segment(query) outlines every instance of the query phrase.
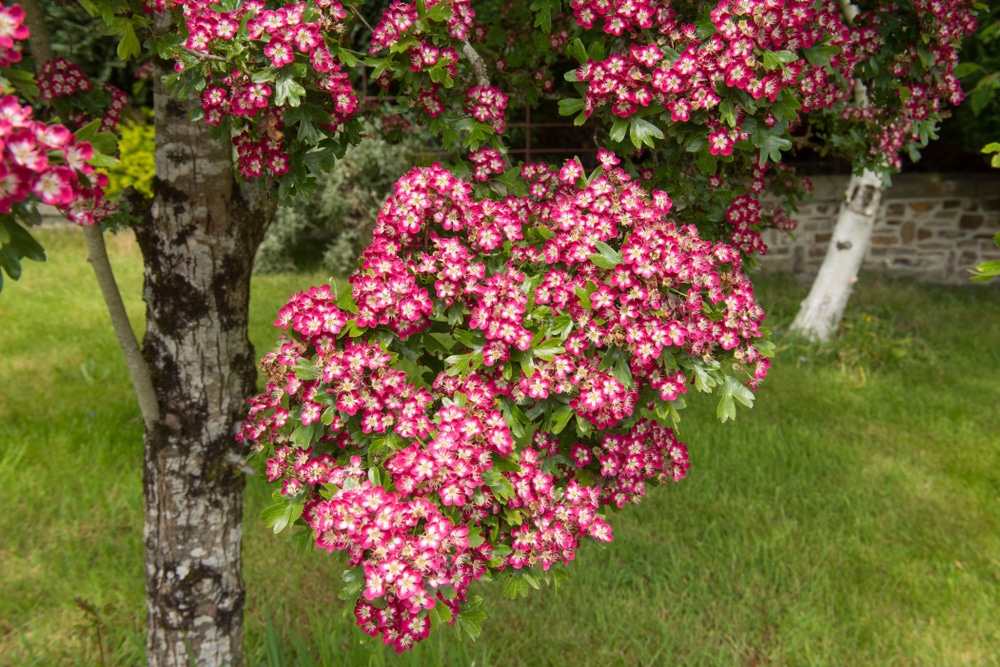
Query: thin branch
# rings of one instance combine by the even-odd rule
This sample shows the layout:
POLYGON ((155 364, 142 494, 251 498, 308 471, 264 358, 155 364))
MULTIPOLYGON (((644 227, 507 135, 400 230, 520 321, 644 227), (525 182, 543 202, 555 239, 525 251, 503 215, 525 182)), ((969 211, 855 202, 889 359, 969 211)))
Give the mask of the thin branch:
POLYGON ((220 62, 229 62, 226 58, 219 56, 202 52, 186 47, 181 47, 182 51, 199 59, 204 60, 220 62))
POLYGON ((103 297, 136 394, 146 428, 151 430, 159 418, 159 405, 151 379, 147 363, 143 357, 133 330, 108 258, 104 237, 98 225, 94 225, 83 228, 88 250, 88 261, 92 266, 103 297))
POLYGON ((480 86, 486 87, 490 87, 490 81, 487 75, 485 62, 474 48, 469 41, 464 41, 462 49, 465 55, 469 60, 480 86))
POLYGON ((370 32, 374 34, 375 30, 367 21, 357 8, 356 6, 352 5, 351 8, 352 11, 359 20, 367 27, 370 32))

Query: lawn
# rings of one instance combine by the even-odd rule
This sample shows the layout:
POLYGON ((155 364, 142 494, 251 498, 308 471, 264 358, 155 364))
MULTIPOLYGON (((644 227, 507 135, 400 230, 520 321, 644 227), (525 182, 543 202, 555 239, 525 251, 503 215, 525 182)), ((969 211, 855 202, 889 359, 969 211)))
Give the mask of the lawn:
MULTIPOLYGON (((616 540, 606 548, 581 549, 571 581, 511 603, 484 585, 489 617, 477 644, 459 642, 449 633, 434 636, 410 654, 398 657, 378 644, 365 644, 338 602, 339 565, 325 552, 297 556, 255 518, 271 492, 258 476, 249 480, 244 553, 248 593, 247 654, 251 665, 934 665, 994 665, 1000 662, 1000 290, 995 286, 946 288, 865 275, 853 296, 838 348, 790 344, 782 334, 805 290, 788 277, 761 279, 758 286, 781 351, 752 411, 741 411, 735 424, 718 424, 711 404, 699 401, 683 414, 681 436, 689 444, 693 466, 687 481, 652 491, 643 503, 611 517, 616 540)), ((144 613, 141 532, 141 421, 85 256, 82 234, 68 229, 39 234, 51 257, 44 265, 28 263, 20 283, 6 282, 0 307, 0 665, 133 665, 142 662, 144 613)), ((288 294, 324 279, 323 275, 280 275, 255 278, 251 337, 260 352, 276 338, 269 322, 288 294)), ((134 243, 125 234, 109 243, 129 311, 141 318, 141 266, 134 243)))

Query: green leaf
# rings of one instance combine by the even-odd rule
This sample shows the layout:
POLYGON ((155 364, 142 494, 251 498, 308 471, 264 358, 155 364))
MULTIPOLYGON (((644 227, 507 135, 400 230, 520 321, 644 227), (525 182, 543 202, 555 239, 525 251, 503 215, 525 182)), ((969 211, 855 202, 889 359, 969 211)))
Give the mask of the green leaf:
POLYGON ((768 159, 776 163, 780 162, 782 158, 782 151, 792 149, 792 141, 772 130, 770 131, 763 131, 758 136, 760 143, 759 163, 762 167, 766 163, 768 159))
POLYGON ((793 51, 784 50, 776 52, 766 51, 763 54, 763 63, 765 68, 769 70, 774 70, 784 64, 790 63, 797 59, 796 55, 793 51))
POLYGON ((283 502, 267 507, 261 513, 261 518, 264 519, 266 526, 272 529, 275 534, 280 532, 289 525, 295 522, 302 514, 304 507, 304 503, 298 502, 283 502))
POLYGON ((122 25, 122 37, 117 48, 117 54, 120 59, 124 61, 140 55, 141 51, 140 43, 130 20, 126 20, 122 25))
POLYGON ((953 75, 959 78, 964 78, 972 74, 986 71, 983 67, 975 62, 966 61, 960 63, 953 68, 953 75))
POLYGON ((501 472, 507 472, 520 473, 522 470, 521 466, 517 463, 504 457, 495 454, 491 456, 491 468, 501 472))
POLYGON ((622 259, 619 253, 605 243, 599 241, 595 243, 595 247, 598 251, 598 254, 591 254, 589 260, 600 268, 607 269, 612 269, 622 263, 622 259))
POLYGON ((615 142, 619 143, 623 141, 629 128, 629 124, 626 119, 616 118, 609 133, 610 138, 615 142))
POLYGON ((342 579, 345 583, 337 598, 346 602, 354 602, 360 595, 364 587, 364 578, 363 569, 359 567, 347 570, 342 573, 342 579))
POLYGON ((254 83, 268 83, 273 81, 277 78, 279 73, 277 69, 271 65, 255 72, 251 75, 251 81, 254 83))
MULTIPOLYGON (((548 334, 563 340, 567 338, 573 327, 573 320, 571 316, 567 314, 561 315, 553 319, 549 326, 548 334)), ((589 293, 587 299, 589 304, 589 293)))
POLYGON ((314 423, 307 426, 300 424, 291 434, 290 439, 295 446, 305 449, 309 447, 318 440, 320 434, 318 424, 314 423))
POLYGON ((737 121, 736 107, 734 101, 730 98, 723 98, 719 105, 720 116, 723 123, 731 128, 736 127, 737 121))
POLYGON ((482 534, 481 529, 470 522, 468 525, 469 531, 468 536, 469 546, 474 549, 480 546, 486 541, 482 534))
POLYGON ((777 119, 790 122, 795 120, 798 116, 802 105, 798 98, 793 95, 788 95, 783 90, 772 106, 772 111, 777 119))
POLYGON ((109 168, 118 165, 120 161, 118 159, 106 154, 100 153, 95 151, 92 157, 87 162, 90 166, 101 168, 109 168))
POLYGON ((34 103, 39 93, 39 89, 33 71, 10 68, 0 68, 0 77, 6 77, 21 96, 25 98, 29 103, 34 103))
POLYGON ((472 331, 461 329, 456 329, 452 335, 458 342, 470 349, 481 350, 485 344, 485 336, 480 330, 472 331))
POLYGON ((524 426, 530 424, 530 420, 520 407, 506 397, 501 400, 501 411, 507 424, 515 438, 522 438, 525 434, 524 426))
POLYGON ((316 364, 307 359, 299 359, 294 368, 293 369, 294 374, 299 380, 308 381, 315 380, 322 376, 322 370, 315 365, 316 364))
POLYGON ((695 387, 699 391, 705 393, 711 393, 712 389, 721 382, 713 375, 719 370, 719 363, 714 361, 708 365, 700 360, 689 363, 683 365, 694 372, 695 387))
POLYGON ((1000 275, 1000 261, 986 261, 977 265, 975 269, 969 271, 972 273, 971 280, 978 282, 987 282, 1000 275))
POLYGON ((569 405, 564 405, 549 416, 550 433, 559 434, 564 430, 575 413, 569 405))
POLYGON ((102 124, 103 120, 99 118, 88 123, 76 131, 75 138, 77 142, 90 142, 95 138, 102 124))
POLYGON ((769 340, 765 340, 761 339, 756 341, 753 346, 761 355, 767 358, 773 358, 776 353, 776 347, 774 343, 769 340))
POLYGON ((699 170, 706 175, 713 175, 716 173, 718 164, 717 158, 707 148, 699 153, 697 162, 699 170))
POLYGON ((552 344, 554 341, 550 339, 545 341, 538 348, 532 348, 533 355, 537 358, 547 361, 551 361, 555 355, 565 353, 565 347, 560 344, 552 344))
MULTIPOLYGON (((451 8, 448 3, 439 3, 426 10, 426 11, 423 15, 427 20, 435 22, 446 22, 451 14, 451 8)), ((422 6, 425 4, 420 2, 418 6, 422 6)))
POLYGON ((287 105, 293 107, 298 107, 301 103, 301 98, 306 95, 306 91, 304 87, 288 75, 283 75, 275 80, 274 100, 275 106, 282 106, 287 105))
POLYGON ((337 48, 333 51, 343 65, 349 68, 355 67, 361 60, 349 50, 344 48, 337 48))
POLYGON ((95 151, 102 153, 108 156, 115 155, 118 151, 118 137, 114 133, 108 132, 98 132, 89 140, 95 151))
POLYGON ((588 60, 588 53, 581 39, 580 38, 576 38, 570 42, 567 47, 567 54, 573 57, 581 65, 586 64, 588 60))
POLYGON ((630 137, 632 143, 637 149, 641 149, 643 145, 647 145, 651 148, 656 148, 656 141, 662 141, 664 137, 663 131, 655 125, 637 116, 632 116, 629 121, 630 137))
POLYGON ((430 609, 429 614, 431 621, 432 627, 438 627, 449 624, 454 619, 451 611, 447 604, 439 601, 435 606, 430 609))
POLYGON ((731 419, 735 420, 736 414, 734 399, 749 408, 752 408, 755 397, 752 391, 735 378, 727 375, 722 388, 721 397, 717 410, 717 416, 723 423, 731 419))
POLYGON ((588 48, 588 59, 596 61, 603 61, 606 57, 605 47, 603 41, 599 40, 595 40, 588 48))
POLYGON ((583 111, 585 104, 583 99, 574 97, 561 99, 558 106, 560 115, 565 116, 571 116, 583 111))
POLYGON ((561 0, 536 0, 530 4, 531 11, 536 12, 534 27, 539 27, 543 32, 547 33, 551 32, 552 22, 551 18, 553 13, 560 11, 561 7, 561 0))
POLYGON ((46 261, 46 257, 44 249, 25 228, 18 224, 16 220, 8 216, 1 216, 0 222, 10 238, 10 244, 19 252, 21 256, 36 261, 42 262, 46 261))
POLYGON ((478 608, 482 603, 482 596, 473 596, 470 601, 461 605, 461 610, 455 618, 454 630, 460 639, 466 635, 470 640, 475 641, 481 633, 481 624, 487 617, 486 613, 478 610, 478 608))
POLYGON ((696 29, 696 34, 699 41, 705 41, 714 34, 717 32, 715 26, 709 19, 701 19, 694 22, 696 29))
POLYGON ((519 168, 512 168, 503 172, 497 179, 507 190, 512 195, 522 197, 528 195, 528 188, 527 184, 523 179, 519 168))
POLYGON ((841 52, 840 47, 834 46, 817 46, 804 49, 802 51, 809 63, 815 67, 824 67, 829 65, 831 57, 841 52))
POLYGON ((677 62, 680 58, 680 53, 672 48, 668 46, 662 46, 660 47, 664 54, 664 56, 669 64, 673 64, 677 62))
POLYGON ((9 246, 0 247, 0 267, 12 279, 16 281, 21 277, 21 264, 17 255, 13 248, 9 246))
POLYGON ((502 502, 514 497, 515 491, 512 484, 507 477, 502 474, 497 470, 492 468, 485 470, 482 474, 483 482, 488 486, 495 497, 502 502))

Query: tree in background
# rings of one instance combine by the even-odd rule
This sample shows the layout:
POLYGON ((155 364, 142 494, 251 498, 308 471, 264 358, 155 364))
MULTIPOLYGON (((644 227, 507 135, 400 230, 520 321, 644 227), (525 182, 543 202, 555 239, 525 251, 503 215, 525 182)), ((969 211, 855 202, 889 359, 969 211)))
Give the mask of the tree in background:
POLYGON ((942 118, 941 99, 957 106, 964 96, 954 68, 959 65, 955 44, 974 29, 974 20, 967 14, 956 12, 954 3, 930 3, 925 6, 930 9, 922 18, 927 39, 922 43, 910 41, 908 35, 896 34, 900 27, 891 16, 880 14, 880 8, 869 3, 854 3, 842 0, 843 13, 857 30, 877 32, 880 40, 897 40, 901 50, 886 56, 875 54, 862 65, 869 73, 855 80, 854 103, 837 119, 822 119, 836 124, 862 119, 870 123, 865 141, 854 146, 854 173, 850 179, 823 263, 790 329, 810 339, 826 342, 838 328, 862 263, 867 252, 883 192, 891 173, 901 167, 900 151, 906 149, 914 160, 919 159, 919 150, 933 137, 942 118))
MULTIPOLYGON (((265 519, 276 531, 297 523, 299 541, 347 555, 346 591, 362 629, 403 651, 442 624, 475 636, 484 615, 468 588, 473 580, 496 578, 513 597, 562 572, 583 540, 611 541, 605 509, 637 501, 650 485, 681 479, 689 466, 685 448, 672 431, 689 388, 716 396, 722 421, 734 418, 736 401, 749 406, 769 366, 764 315, 743 270, 765 249, 758 233, 767 225, 785 226, 802 188, 780 162, 808 120, 823 114, 823 139, 856 159, 859 168, 893 166, 898 151, 931 135, 941 99, 958 95, 952 71, 959 36, 974 26, 971 4, 953 1, 865 2, 851 26, 839 3, 787 0, 652 3, 587 0, 512 3, 460 0, 394 2, 372 22, 362 3, 321 0, 290 4, 263 0, 81 2, 120 38, 120 57, 154 52, 156 150, 152 200, 126 199, 146 267, 147 326, 141 355, 130 362, 144 419, 149 664, 236 664, 241 661, 243 592, 239 555, 242 464, 248 446, 264 457, 269 478, 282 484, 265 519), (254 385, 253 355, 246 338, 248 289, 253 258, 278 202, 304 197, 365 130, 353 72, 362 65, 382 88, 410 101, 452 160, 413 170, 399 178, 344 295, 320 286, 294 296, 278 316, 287 337, 264 359, 267 391, 242 408, 254 385), (597 164, 512 164, 507 147, 508 112, 551 97, 602 145, 597 164), (360 22, 372 34, 365 54, 351 48, 350 36, 360 22), (869 92, 866 105, 853 93, 860 85, 869 92)), ((85 225, 105 214, 94 166, 108 163, 99 124, 37 123, 19 99, 4 99, 4 258, 40 256, 28 233, 35 201, 51 202, 85 225)), ((41 85, 64 85, 43 46, 34 1, 4 8, 3 65, 16 65, 20 40, 30 36, 41 85)), ((33 77, 17 66, 5 70, 10 87, 30 95, 33 77)), ((89 225, 88 239, 99 249, 101 235, 89 225)))

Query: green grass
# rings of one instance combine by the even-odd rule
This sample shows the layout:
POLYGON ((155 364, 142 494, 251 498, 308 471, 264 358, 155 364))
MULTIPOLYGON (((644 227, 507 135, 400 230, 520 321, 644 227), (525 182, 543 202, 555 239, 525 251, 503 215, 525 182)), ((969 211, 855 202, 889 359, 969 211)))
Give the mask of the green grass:
MULTIPOLYGON (((339 572, 335 559, 320 552, 297 556, 255 518, 270 493, 259 477, 249 480, 244 554, 248 592, 247 655, 252 665, 992 665, 1000 663, 1000 350, 1000 291, 995 287, 944 288, 867 276, 858 284, 838 346, 818 347, 775 338, 781 351, 753 411, 741 411, 735 425, 715 422, 714 406, 698 401, 683 414, 681 437, 689 443, 693 465, 687 481, 652 491, 643 503, 612 517, 616 540, 609 547, 581 549, 571 581, 511 603, 483 586, 490 617, 477 644, 457 642, 448 631, 400 657, 378 644, 364 645, 337 600, 339 572)), ((144 615, 141 540, 141 423, 76 231, 43 233, 51 257, 46 265, 28 265, 20 283, 7 283, 0 304, 0 665, 92 665, 100 662, 94 626, 100 625, 107 664, 130 665, 141 662, 144 615), (95 617, 76 604, 77 597, 103 609, 95 617)), ((287 295, 324 277, 287 275, 256 278, 251 337, 260 352, 274 341, 270 320, 287 295)), ((805 290, 788 277, 759 281, 763 300, 778 331, 789 322, 805 290)), ((141 318, 141 268, 134 245, 125 236, 111 245, 129 310, 141 318)))

